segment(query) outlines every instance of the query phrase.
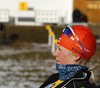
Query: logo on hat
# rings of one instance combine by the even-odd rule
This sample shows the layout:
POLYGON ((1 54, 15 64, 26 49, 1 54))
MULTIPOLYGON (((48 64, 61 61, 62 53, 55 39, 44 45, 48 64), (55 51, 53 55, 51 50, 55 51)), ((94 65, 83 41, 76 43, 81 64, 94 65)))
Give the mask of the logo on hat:
POLYGON ((76 52, 77 53, 78 53, 83 56, 86 57, 88 57, 83 53, 82 53, 73 47, 72 46, 72 50, 76 52))
POLYGON ((70 37, 70 39, 74 40, 75 38, 74 37, 70 37))
POLYGON ((61 40, 61 38, 59 38, 58 41, 59 43, 61 40))
MULTIPOLYGON (((82 48, 82 47, 76 43, 76 47, 77 45, 81 50, 82 48)), ((85 50, 85 51, 90 52, 90 50, 86 49, 85 50)))

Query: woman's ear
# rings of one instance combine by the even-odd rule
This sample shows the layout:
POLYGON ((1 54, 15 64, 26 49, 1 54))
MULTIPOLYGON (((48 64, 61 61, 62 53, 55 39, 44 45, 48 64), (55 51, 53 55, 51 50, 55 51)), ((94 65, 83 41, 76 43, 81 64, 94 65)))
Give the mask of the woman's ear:
POLYGON ((78 55, 74 55, 74 61, 76 62, 80 60, 82 58, 78 55))

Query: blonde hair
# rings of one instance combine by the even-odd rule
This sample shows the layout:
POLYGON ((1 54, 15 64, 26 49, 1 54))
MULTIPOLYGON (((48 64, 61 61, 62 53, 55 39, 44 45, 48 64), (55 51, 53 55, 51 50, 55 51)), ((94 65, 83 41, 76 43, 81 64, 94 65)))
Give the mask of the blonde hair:
POLYGON ((95 78, 94 75, 91 64, 88 62, 90 61, 88 61, 83 58, 79 58, 76 63, 77 64, 88 67, 88 69, 91 73, 91 78, 93 81, 94 82, 95 82, 95 78))
MULTIPOLYGON (((91 78, 93 81, 94 83, 95 81, 95 79, 93 71, 91 64, 92 63, 88 63, 90 62, 86 60, 85 59, 80 57, 78 60, 77 59, 75 64, 82 65, 82 66, 86 66, 91 73, 91 78)), ((70 53, 71 55, 76 56, 77 56, 75 53, 71 52, 70 53)))
POLYGON ((76 64, 77 64, 88 67, 88 61, 83 58, 80 57, 76 62, 76 64))
MULTIPOLYGON (((87 66, 88 65, 88 61, 83 58, 80 57, 77 61, 76 59, 76 64, 78 64, 83 66, 87 66)), ((72 52, 69 54, 72 54, 74 56, 78 56, 78 55, 72 52)))

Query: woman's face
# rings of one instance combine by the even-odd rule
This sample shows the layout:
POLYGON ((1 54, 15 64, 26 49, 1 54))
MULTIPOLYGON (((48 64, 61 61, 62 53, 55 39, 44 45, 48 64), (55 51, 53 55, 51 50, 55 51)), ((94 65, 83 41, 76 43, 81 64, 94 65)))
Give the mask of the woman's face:
POLYGON ((72 55, 71 51, 70 51, 67 49, 58 44, 57 47, 56 51, 52 54, 56 57, 56 63, 61 64, 75 64, 75 57, 76 56, 72 55))

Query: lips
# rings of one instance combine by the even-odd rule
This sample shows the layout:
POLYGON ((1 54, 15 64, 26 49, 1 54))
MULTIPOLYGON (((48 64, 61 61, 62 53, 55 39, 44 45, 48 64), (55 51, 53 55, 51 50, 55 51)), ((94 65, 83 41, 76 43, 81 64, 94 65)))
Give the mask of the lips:
POLYGON ((60 61, 58 60, 56 60, 56 63, 60 63, 60 61))

